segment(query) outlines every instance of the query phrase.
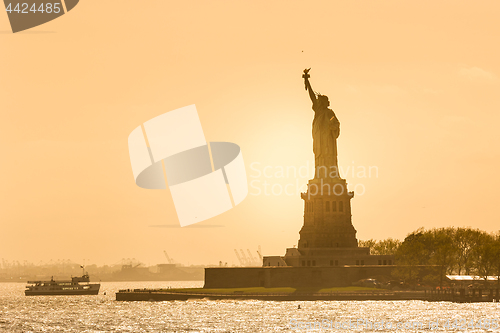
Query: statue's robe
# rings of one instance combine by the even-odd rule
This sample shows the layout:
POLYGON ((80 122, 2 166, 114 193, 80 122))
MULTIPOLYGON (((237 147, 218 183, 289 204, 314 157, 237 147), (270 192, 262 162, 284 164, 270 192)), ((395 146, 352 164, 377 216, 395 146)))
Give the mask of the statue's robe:
POLYGON ((340 123, 332 110, 327 107, 319 105, 317 100, 313 105, 313 109, 315 113, 312 126, 313 146, 313 150, 315 157, 315 178, 331 178, 341 177, 338 173, 337 154, 337 147, 336 140, 340 133, 340 123))

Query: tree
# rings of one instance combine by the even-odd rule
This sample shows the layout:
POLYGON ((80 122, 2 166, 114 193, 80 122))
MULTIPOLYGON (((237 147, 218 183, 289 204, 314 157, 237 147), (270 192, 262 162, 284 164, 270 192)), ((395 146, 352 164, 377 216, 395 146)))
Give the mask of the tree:
POLYGON ((396 239, 388 238, 388 239, 377 241, 373 239, 366 240, 365 242, 361 240, 357 242, 360 247, 370 247, 370 255, 395 255, 399 246, 401 245, 401 241, 396 239))
POLYGON ((424 229, 421 228, 408 235, 397 249, 395 257, 396 259, 396 263, 399 267, 395 271, 395 275, 404 281, 411 284, 415 283, 420 270, 419 266, 426 263, 428 256, 428 254, 424 239, 426 237, 424 229))
POLYGON ((374 254, 385 255, 395 255, 398 249, 402 242, 401 241, 396 239, 388 238, 388 239, 377 242, 374 246, 374 254))
POLYGON ((493 235, 482 231, 480 238, 480 245, 474 248, 473 252, 474 264, 475 262, 474 272, 479 276, 484 279, 485 285, 487 282, 487 278, 494 274, 495 268, 495 263, 497 259, 495 257, 496 253, 496 237, 493 235))
POLYGON ((370 239, 365 241, 361 240, 358 241, 358 246, 361 247, 366 247, 370 248, 370 254, 375 254, 372 249, 373 249, 376 243, 377 243, 376 240, 372 239, 370 239))
POLYGON ((456 248, 456 258, 455 262, 456 272, 459 276, 463 273, 469 276, 474 265, 473 260, 474 253, 474 249, 481 245, 480 242, 482 232, 478 229, 474 230, 470 228, 457 228, 455 232, 454 238, 453 242, 456 248))
POLYGON ((492 235, 478 229, 449 227, 427 230, 420 228, 409 234, 403 242, 390 238, 379 241, 372 240, 360 241, 358 245, 370 248, 370 253, 374 255, 395 255, 397 267, 393 274, 410 284, 416 283, 419 276, 426 274, 423 279, 429 283, 443 286, 446 274, 464 274, 468 275, 475 274, 481 277, 486 281, 488 276, 496 275, 500 288, 500 231, 492 235))
POLYGON ((442 288, 445 275, 452 272, 456 256, 456 248, 453 241, 455 232, 454 228, 443 228, 439 229, 433 229, 428 232, 428 244, 430 247, 430 257, 429 264, 439 266, 439 282, 440 288, 442 288))
POLYGON ((492 261, 494 275, 496 276, 497 280, 497 288, 500 288, 500 231, 498 231, 494 236, 494 240, 492 250, 493 263, 492 261))

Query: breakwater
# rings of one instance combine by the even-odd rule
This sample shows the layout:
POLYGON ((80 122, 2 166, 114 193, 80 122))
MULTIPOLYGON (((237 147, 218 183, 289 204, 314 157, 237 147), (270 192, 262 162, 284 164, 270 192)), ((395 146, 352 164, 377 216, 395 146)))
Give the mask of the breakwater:
POLYGON ((475 289, 471 290, 461 289, 437 290, 409 291, 394 291, 386 290, 363 292, 334 292, 312 293, 293 292, 289 293, 247 293, 243 291, 221 292, 211 292, 210 289, 202 289, 198 292, 190 290, 184 292, 181 290, 170 291, 167 289, 123 289, 116 293, 116 301, 169 301, 195 299, 226 300, 229 299, 248 299, 278 301, 343 301, 347 300, 362 301, 385 300, 383 301, 402 300, 445 301, 465 303, 468 302, 500 302, 499 289, 475 289))

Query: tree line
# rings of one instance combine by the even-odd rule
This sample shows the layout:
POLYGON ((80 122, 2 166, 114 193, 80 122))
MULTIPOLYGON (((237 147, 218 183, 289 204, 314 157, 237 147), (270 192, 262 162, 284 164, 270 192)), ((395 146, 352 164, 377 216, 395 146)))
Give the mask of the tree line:
POLYGON ((411 233, 402 241, 389 238, 385 240, 377 241, 372 239, 359 242, 359 246, 370 247, 370 254, 395 255, 395 262, 397 266, 393 274, 404 281, 410 283, 422 283, 442 286, 446 275, 474 275, 484 278, 488 276, 495 276, 500 279, 500 232, 490 233, 478 229, 455 227, 437 228, 426 230, 422 228, 416 230, 411 233))

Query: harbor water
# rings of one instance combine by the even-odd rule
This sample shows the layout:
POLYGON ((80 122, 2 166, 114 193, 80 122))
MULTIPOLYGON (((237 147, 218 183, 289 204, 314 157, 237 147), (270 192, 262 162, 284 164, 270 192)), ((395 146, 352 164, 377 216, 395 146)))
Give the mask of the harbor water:
POLYGON ((475 332, 500 331, 500 303, 464 303, 409 301, 324 301, 286 302, 243 300, 214 301, 205 299, 201 300, 163 302, 120 302, 115 300, 115 294, 119 289, 182 287, 202 287, 203 281, 185 282, 103 282, 98 296, 24 296, 25 283, 0 283, 0 332, 151 332, 420 332, 475 332))

